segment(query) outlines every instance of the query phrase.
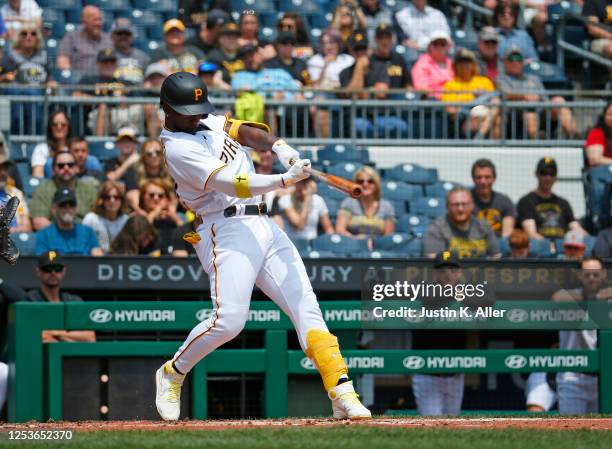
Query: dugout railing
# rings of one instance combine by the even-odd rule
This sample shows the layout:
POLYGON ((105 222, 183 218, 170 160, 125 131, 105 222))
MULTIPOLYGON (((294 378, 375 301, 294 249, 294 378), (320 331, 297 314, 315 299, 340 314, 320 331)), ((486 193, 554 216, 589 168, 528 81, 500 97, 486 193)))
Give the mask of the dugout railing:
MULTIPOLYGON (((93 343, 42 343, 42 330, 53 329, 131 332, 153 331, 158 332, 187 331, 209 314, 210 304, 200 302, 103 302, 40 304, 23 302, 10 305, 9 322, 9 376, 8 421, 18 422, 62 419, 62 359, 73 357, 172 357, 180 342, 154 341, 104 341, 93 343)), ((352 373, 384 374, 443 373, 461 372, 470 373, 513 373, 543 371, 568 371, 598 373, 600 384, 600 409, 602 413, 612 413, 612 330, 600 330, 598 350, 569 351, 545 349, 510 349, 417 351, 409 350, 343 350, 352 373)), ((254 302, 245 329, 265 331, 264 346, 258 349, 221 349, 212 353, 196 366, 190 375, 192 402, 191 418, 207 419, 207 374, 212 373, 262 373, 264 378, 263 415, 270 418, 285 417, 288 413, 288 375, 318 375, 309 359, 300 351, 287 349, 287 333, 293 331, 290 321, 271 302, 254 302)), ((330 301, 321 303, 322 312, 331 330, 361 330, 364 310, 359 301, 330 301)), ((512 316, 519 316, 532 310, 559 310, 569 305, 545 301, 499 301, 496 307, 520 311, 512 316)), ((564 324, 552 320, 538 323, 536 329, 573 329, 590 328, 577 313, 576 321, 569 320, 564 324)), ((524 321, 507 317, 491 320, 486 329, 525 329, 524 321)), ((612 315, 609 304, 596 312, 612 315)), ((416 322, 411 325, 416 329, 423 328, 416 322)), ((152 375, 141 382, 152 382, 152 375)))

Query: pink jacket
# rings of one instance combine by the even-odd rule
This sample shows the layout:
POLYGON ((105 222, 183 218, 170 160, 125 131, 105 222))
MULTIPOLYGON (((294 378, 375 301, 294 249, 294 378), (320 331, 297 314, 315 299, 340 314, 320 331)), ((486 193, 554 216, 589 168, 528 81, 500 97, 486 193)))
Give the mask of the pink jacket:
MULTIPOLYGON (((413 66, 411 72, 413 84, 415 90, 423 90, 429 92, 438 91, 442 91, 444 83, 453 78, 452 61, 447 56, 444 67, 439 66, 428 53, 421 55, 413 66)), ((432 95, 439 99, 441 94, 437 93, 432 95)))

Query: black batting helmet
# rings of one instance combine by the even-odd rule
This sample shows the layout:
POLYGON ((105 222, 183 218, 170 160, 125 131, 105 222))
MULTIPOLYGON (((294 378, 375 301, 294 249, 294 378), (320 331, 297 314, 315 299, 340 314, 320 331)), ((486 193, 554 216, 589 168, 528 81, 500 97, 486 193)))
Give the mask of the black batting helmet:
POLYGON ((166 104, 176 112, 183 115, 191 115, 208 114, 214 111, 214 107, 208 100, 208 90, 206 85, 199 77, 188 72, 176 72, 167 77, 161 86, 160 101, 166 104))

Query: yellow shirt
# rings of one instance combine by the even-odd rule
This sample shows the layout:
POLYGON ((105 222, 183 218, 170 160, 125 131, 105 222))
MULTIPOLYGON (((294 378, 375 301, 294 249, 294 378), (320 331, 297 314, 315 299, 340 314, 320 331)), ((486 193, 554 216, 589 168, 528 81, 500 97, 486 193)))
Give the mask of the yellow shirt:
POLYGON ((474 76, 468 83, 460 80, 456 77, 446 82, 443 87, 443 92, 441 98, 442 101, 453 102, 468 102, 472 101, 476 98, 475 94, 469 92, 495 92, 495 87, 489 78, 482 76, 474 76))

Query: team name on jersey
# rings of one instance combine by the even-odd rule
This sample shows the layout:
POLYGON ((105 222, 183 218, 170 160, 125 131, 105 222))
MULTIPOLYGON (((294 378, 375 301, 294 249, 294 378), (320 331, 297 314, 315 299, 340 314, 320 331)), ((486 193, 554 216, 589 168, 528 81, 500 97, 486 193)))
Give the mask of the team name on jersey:
POLYGON ((224 139, 223 150, 220 159, 223 163, 227 164, 229 161, 233 161, 239 148, 239 144, 226 134, 224 139))

